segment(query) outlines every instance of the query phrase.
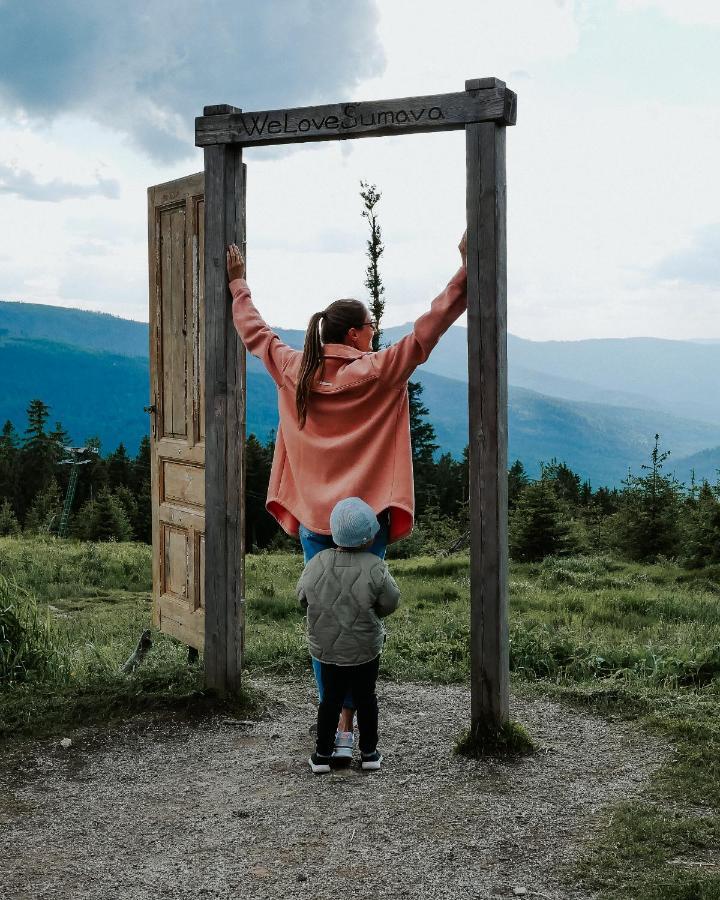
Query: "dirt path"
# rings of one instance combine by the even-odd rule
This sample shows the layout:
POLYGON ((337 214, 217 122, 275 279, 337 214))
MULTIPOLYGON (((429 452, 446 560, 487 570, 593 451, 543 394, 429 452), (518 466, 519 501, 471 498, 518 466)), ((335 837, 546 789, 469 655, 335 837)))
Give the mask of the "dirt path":
POLYGON ((257 681, 271 704, 265 719, 249 726, 218 719, 199 724, 135 721, 103 733, 75 736, 72 748, 63 751, 57 740, 28 743, 0 760, 0 892, 5 900, 130 900, 210 898, 341 900, 351 894, 364 900, 402 898, 579 898, 588 896, 563 881, 562 870, 579 851, 602 807, 637 793, 668 750, 627 725, 607 722, 543 700, 514 699, 513 713, 541 743, 544 752, 518 763, 474 762, 451 755, 452 740, 466 723, 470 696, 463 687, 380 684, 382 769, 379 773, 361 773, 357 767, 327 776, 312 776, 306 762, 313 741, 307 730, 314 718, 315 704, 311 682, 257 681))

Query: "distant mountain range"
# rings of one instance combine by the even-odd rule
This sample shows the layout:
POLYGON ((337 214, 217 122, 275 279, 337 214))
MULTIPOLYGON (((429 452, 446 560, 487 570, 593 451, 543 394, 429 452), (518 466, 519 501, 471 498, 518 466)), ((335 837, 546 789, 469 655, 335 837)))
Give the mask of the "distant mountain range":
MULTIPOLYGON (((658 431, 663 447, 671 449, 671 469, 686 482, 691 470, 714 481, 720 465, 720 343, 639 339, 566 342, 532 342, 509 335, 509 460, 520 458, 530 473, 538 475, 540 461, 563 460, 595 485, 620 483, 630 466, 636 473, 647 458, 658 431)), ((25 427, 25 411, 31 398, 40 397, 51 406, 51 421, 61 420, 76 442, 98 434, 105 450, 114 449, 121 440, 133 453, 149 424, 143 409, 149 402, 148 325, 103 314, 32 304, 0 302, 0 422, 10 418, 21 432, 25 427)), ((417 374, 442 450, 459 456, 467 441, 467 369, 466 330, 453 326, 417 374)), ((276 389, 258 360, 248 357, 248 430, 265 440, 277 425, 276 389)), ((298 330, 277 329, 280 337, 292 346, 301 348, 304 334, 298 330)), ((386 330, 384 338, 391 343, 412 329, 411 324, 386 330)))

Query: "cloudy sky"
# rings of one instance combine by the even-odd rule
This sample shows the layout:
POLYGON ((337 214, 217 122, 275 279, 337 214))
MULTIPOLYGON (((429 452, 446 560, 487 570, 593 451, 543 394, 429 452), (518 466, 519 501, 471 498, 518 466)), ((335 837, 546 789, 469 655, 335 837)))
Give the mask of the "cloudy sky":
MULTIPOLYGON (((645 335, 672 338, 720 338, 720 2, 707 0, 447 0, 442 4, 425 0, 236 0, 232 5, 210 0, 128 0, 120 5, 102 0, 0 0, 0 200, 3 226, 0 247, 0 298, 97 310, 147 321, 146 188, 202 169, 202 155, 193 145, 194 118, 206 104, 230 103, 248 110, 341 101, 379 99, 462 90, 466 78, 492 75, 504 79, 518 94, 518 125, 508 130, 508 218, 509 324, 511 332, 533 340, 645 335)), ((340 295, 363 297, 365 227, 358 194, 360 178, 376 183, 383 195, 379 212, 387 249, 383 261, 388 325, 418 316, 457 267, 457 241, 464 226, 464 135, 454 132, 248 151, 248 275, 257 305, 272 324, 303 328, 310 314, 340 295)))

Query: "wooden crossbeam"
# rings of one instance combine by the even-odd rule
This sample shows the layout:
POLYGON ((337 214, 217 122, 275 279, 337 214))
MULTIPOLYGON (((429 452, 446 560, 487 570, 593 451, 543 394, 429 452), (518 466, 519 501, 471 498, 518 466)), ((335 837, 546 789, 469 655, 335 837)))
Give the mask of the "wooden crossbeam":
POLYGON ((492 79, 474 79, 466 91, 454 93, 376 101, 339 103, 321 106, 248 112, 222 106, 205 107, 205 115, 196 119, 196 145, 201 147, 229 143, 243 147, 291 143, 350 139, 463 129, 467 124, 490 121, 512 125, 516 118, 516 95, 506 87, 504 82, 492 79))

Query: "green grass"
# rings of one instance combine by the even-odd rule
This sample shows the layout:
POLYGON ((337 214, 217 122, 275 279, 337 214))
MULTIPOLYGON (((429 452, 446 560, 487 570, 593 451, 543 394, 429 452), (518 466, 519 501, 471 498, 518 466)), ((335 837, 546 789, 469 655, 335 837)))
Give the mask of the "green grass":
POLYGON ((119 667, 130 656, 141 634, 151 623, 151 554, 148 546, 135 544, 83 544, 72 541, 0 538, 0 676, 10 668, 1 666, 3 610, 11 609, 33 626, 23 648, 24 665, 14 665, 14 677, 0 678, 0 740, 22 735, 53 734, 82 725, 105 722, 148 711, 199 715, 218 710, 247 715, 257 705, 258 699, 247 691, 235 699, 221 699, 204 688, 202 667, 188 665, 186 648, 153 629, 154 645, 144 665, 130 676, 119 675, 119 667))
MULTIPOLYGON (((674 751, 639 800, 603 812, 605 824, 576 873, 592 891, 605 898, 720 898, 720 606, 720 567, 688 572, 670 562, 646 567, 599 556, 547 560, 543 563, 510 566, 510 659, 514 690, 544 695, 616 718, 623 717, 671 742, 674 751)), ((29 599, 21 615, 32 626, 22 676, 0 688, 0 738, 19 733, 49 733, 76 725, 154 709, 203 713, 220 702, 203 691, 201 668, 188 667, 186 649, 154 631, 155 645, 142 669, 127 678, 116 674, 150 620, 150 548, 137 545, 82 545, 74 542, 0 539, 0 575, 29 599)), ((389 634, 380 672, 387 679, 464 683, 469 677, 469 567, 467 554, 443 559, 424 557, 390 562, 403 594, 400 610, 386 621, 389 634)), ((247 638, 245 664, 251 672, 297 674, 310 671, 301 615, 294 589, 303 564, 298 554, 255 555, 247 559, 247 638)), ((254 698, 244 697, 240 703, 250 709, 254 698)))

